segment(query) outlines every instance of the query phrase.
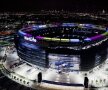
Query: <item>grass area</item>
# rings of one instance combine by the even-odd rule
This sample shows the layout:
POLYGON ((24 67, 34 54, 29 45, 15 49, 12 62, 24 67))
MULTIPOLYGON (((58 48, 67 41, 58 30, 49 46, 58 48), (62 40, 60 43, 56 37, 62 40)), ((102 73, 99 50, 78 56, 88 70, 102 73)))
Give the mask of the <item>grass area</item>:
POLYGON ((10 42, 4 41, 0 41, 0 45, 2 46, 6 46, 12 44, 10 42))
POLYGON ((1 63, 0 66, 0 71, 2 69, 3 65, 1 63))

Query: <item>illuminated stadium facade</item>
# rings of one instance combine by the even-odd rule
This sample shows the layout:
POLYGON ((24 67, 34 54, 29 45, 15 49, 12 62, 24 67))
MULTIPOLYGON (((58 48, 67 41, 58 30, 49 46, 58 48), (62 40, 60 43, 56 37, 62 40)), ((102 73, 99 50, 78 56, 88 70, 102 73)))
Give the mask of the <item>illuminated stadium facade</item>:
POLYGON ((19 57, 24 60, 40 67, 47 68, 52 68, 58 70, 63 70, 63 72, 68 71, 87 71, 97 66, 106 60, 107 56, 107 38, 108 32, 107 28, 103 26, 90 24, 72 23, 58 23, 56 24, 37 25, 30 26, 25 28, 20 29, 18 33, 18 37, 15 38, 15 42, 18 54, 19 57))

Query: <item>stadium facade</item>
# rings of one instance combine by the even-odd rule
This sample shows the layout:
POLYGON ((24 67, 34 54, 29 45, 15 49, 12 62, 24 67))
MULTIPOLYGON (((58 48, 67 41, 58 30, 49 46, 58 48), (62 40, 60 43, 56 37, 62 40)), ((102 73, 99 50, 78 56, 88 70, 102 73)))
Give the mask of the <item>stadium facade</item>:
POLYGON ((107 36, 108 32, 106 28, 102 26, 98 25, 89 24, 73 23, 58 23, 56 24, 37 25, 30 26, 22 29, 18 31, 18 37, 16 37, 15 41, 18 54, 19 57, 24 60, 28 62, 41 67, 58 69, 63 68, 69 71, 87 71, 95 67, 105 61, 107 57, 107 36))

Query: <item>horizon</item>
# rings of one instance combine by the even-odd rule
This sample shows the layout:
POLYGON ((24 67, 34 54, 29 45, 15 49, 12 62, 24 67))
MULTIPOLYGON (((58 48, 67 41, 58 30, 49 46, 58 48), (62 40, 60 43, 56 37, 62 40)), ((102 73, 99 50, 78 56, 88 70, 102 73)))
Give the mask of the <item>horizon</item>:
POLYGON ((6 1, 8 0, 0 0, 0 12, 3 11, 14 11, 12 12, 16 11, 14 12, 19 11, 27 11, 27 12, 39 10, 43 10, 43 9, 47 10, 51 9, 49 10, 60 10, 64 9, 63 10, 79 12, 91 12, 102 11, 104 9, 106 11, 108 11, 108 6, 106 1, 88 0, 61 0, 63 1, 59 0, 25 0, 27 1, 23 0, 14 0, 8 1, 10 0, 6 1))

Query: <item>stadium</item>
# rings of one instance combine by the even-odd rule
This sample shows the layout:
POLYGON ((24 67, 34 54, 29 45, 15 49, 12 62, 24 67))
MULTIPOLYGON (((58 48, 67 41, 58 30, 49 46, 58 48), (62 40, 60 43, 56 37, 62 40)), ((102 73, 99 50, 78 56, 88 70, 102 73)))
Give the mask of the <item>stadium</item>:
POLYGON ((95 67, 105 61, 107 57, 107 38, 108 32, 106 28, 102 26, 89 24, 70 23, 63 23, 61 24, 54 24, 42 25, 32 26, 19 30, 17 40, 15 40, 17 51, 20 58, 30 63, 37 65, 41 67, 57 69, 58 70, 62 68, 67 69, 64 71, 87 71, 95 67), (103 48, 104 46, 104 50, 103 48))
POLYGON ((14 37, 14 44, 10 46, 3 47, 0 53, 2 57, 2 59, 0 63, 2 67, 1 72, 6 76, 12 80, 20 84, 34 89, 45 90, 76 90, 76 89, 80 90, 84 90, 84 88, 99 87, 104 87, 108 85, 107 72, 108 68, 107 66, 108 62, 107 58, 108 50, 108 30, 106 26, 105 25, 88 23, 68 22, 63 23, 59 22, 52 22, 54 23, 42 24, 34 24, 26 26, 20 29, 14 37))

